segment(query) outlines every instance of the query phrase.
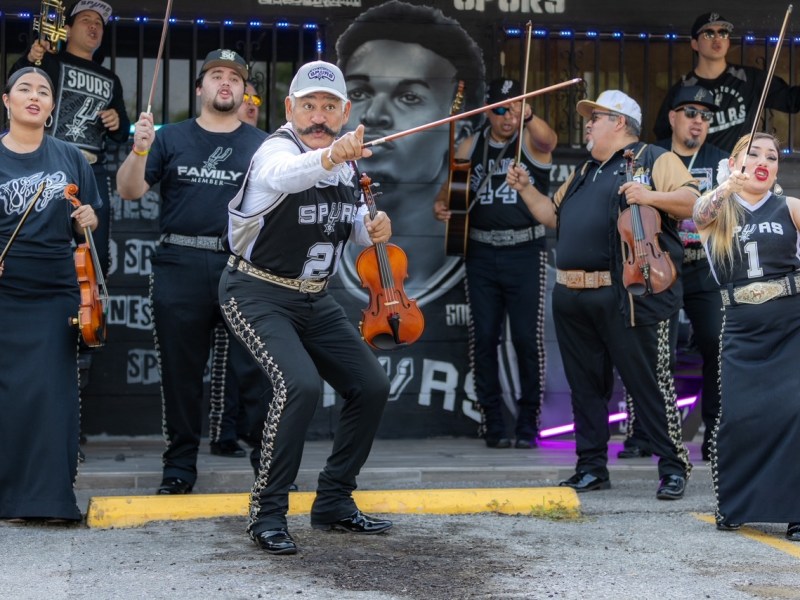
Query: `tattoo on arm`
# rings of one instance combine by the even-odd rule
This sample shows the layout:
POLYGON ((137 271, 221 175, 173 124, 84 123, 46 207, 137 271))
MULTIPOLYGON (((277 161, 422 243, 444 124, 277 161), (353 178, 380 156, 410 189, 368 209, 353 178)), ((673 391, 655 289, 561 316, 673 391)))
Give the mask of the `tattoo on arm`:
POLYGON ((716 219, 720 211, 720 209, 726 197, 724 193, 720 193, 720 189, 718 188, 701 196, 695 203, 693 211, 693 219, 698 227, 706 227, 716 219))

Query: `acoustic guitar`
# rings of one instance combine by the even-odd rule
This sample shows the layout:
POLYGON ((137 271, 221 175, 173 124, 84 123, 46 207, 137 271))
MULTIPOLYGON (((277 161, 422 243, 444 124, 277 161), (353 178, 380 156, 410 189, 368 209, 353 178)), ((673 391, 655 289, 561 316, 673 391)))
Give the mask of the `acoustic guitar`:
MULTIPOLYGON (((448 185, 448 206, 451 214, 449 219, 446 223, 445 238, 445 255, 450 256, 464 257, 466 253, 469 227, 468 219, 469 205, 469 189, 471 169, 471 161, 467 159, 459 159, 455 157, 455 136, 456 132, 455 121, 451 121, 450 126, 450 147, 449 151, 450 163, 448 185)), ((464 82, 460 80, 451 112, 451 116, 461 111, 463 100, 464 82)))

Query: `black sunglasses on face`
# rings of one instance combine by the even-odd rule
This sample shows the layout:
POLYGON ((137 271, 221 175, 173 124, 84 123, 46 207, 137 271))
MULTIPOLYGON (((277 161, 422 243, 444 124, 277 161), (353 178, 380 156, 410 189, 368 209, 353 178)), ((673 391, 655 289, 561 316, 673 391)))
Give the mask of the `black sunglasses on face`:
POLYGON ((505 115, 510 109, 507 107, 497 107, 490 110, 496 115, 501 116, 505 115))
POLYGON ((680 107, 674 110, 677 112, 683 111, 685 115, 688 119, 693 119, 699 114, 702 120, 708 122, 712 120, 713 116, 713 112, 709 110, 703 110, 692 107, 680 107))
POLYGON ((729 39, 730 31, 723 29, 716 30, 710 29, 704 29, 701 33, 704 38, 710 40, 718 37, 721 39, 729 39))

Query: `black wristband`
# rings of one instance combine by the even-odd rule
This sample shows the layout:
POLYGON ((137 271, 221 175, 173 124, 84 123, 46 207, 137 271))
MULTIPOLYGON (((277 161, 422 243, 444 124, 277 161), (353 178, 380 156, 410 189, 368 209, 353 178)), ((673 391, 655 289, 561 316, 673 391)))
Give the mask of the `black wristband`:
POLYGON ((534 116, 532 112, 529 116, 523 119, 523 123, 527 124, 528 123, 533 120, 534 116))

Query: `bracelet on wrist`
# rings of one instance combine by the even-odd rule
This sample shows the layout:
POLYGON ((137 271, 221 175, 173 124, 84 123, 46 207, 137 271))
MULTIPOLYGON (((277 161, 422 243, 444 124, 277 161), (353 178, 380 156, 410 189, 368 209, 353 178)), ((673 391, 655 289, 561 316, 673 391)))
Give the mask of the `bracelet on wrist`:
POLYGON ((140 156, 145 156, 149 154, 150 150, 149 148, 143 151, 137 150, 135 143, 132 147, 132 152, 137 155, 140 156))
POLYGON ((532 112, 528 117, 525 117, 522 122, 526 124, 533 120, 534 116, 532 112))
POLYGON ((331 164, 334 167, 339 165, 343 163, 338 163, 334 161, 332 154, 332 147, 331 145, 328 149, 327 155, 327 159, 331 164))

